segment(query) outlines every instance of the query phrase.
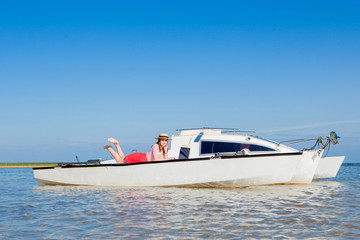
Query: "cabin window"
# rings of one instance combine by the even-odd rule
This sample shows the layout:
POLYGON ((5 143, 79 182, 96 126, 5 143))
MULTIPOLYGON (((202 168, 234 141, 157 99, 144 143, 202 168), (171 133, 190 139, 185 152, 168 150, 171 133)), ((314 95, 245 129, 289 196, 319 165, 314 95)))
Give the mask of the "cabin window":
POLYGON ((236 152, 246 148, 250 150, 251 151, 274 151, 276 150, 270 148, 258 145, 252 144, 235 143, 229 142, 218 142, 206 141, 202 141, 201 146, 201 154, 218 153, 232 152, 236 152))

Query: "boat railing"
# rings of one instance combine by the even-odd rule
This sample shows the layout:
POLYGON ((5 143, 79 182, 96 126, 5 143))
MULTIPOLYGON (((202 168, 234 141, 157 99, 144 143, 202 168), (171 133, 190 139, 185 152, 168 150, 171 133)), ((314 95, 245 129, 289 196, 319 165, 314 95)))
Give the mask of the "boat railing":
POLYGON ((222 133, 226 133, 239 134, 245 134, 243 133, 248 134, 253 134, 257 132, 253 131, 249 131, 235 130, 224 130, 226 131, 222 131, 222 133))
POLYGON ((301 139, 291 140, 279 142, 278 145, 283 144, 288 146, 300 143, 311 141, 319 140, 328 139, 327 137, 320 137, 318 138, 301 139))
POLYGON ((202 128, 194 128, 180 129, 176 129, 176 131, 188 131, 201 130, 199 131, 203 132, 207 130, 220 130, 222 134, 223 133, 240 134, 253 134, 257 133, 254 131, 244 130, 240 130, 236 128, 214 128, 204 127, 202 128))
POLYGON ((215 128, 203 127, 201 128, 194 128, 180 129, 176 129, 176 131, 182 131, 197 130, 223 130, 232 131, 236 131, 240 129, 232 128, 215 128))

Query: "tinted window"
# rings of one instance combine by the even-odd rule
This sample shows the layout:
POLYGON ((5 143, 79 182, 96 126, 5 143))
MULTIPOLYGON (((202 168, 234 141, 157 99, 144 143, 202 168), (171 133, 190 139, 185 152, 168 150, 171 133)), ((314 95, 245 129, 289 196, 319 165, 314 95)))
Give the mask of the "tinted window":
POLYGON ((248 150, 253 151, 275 151, 274 149, 268 148, 263 146, 257 145, 250 145, 250 149, 248 150))
POLYGON ((201 154, 218 153, 230 152, 234 152, 239 151, 245 148, 250 150, 251 151, 274 151, 274 149, 268 148, 263 146, 251 144, 234 143, 226 142, 220 142, 202 141, 201 146, 201 154))

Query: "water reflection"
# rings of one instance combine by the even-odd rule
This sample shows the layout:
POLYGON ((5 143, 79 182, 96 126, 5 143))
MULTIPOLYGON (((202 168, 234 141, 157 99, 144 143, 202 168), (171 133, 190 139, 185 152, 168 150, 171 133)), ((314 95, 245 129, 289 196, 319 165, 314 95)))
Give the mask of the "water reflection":
POLYGON ((225 238, 235 239, 242 238, 310 238, 331 239, 360 238, 360 201, 360 185, 358 179, 360 168, 353 169, 343 169, 336 181, 315 181, 309 185, 285 185, 263 186, 235 189, 159 188, 133 188, 78 186, 54 186, 38 185, 34 180, 31 172, 0 171, 0 190, 3 194, 0 198, 0 238, 59 239, 85 238, 94 239, 152 238, 157 239, 189 239, 208 238, 212 239, 225 238))
MULTIPOLYGON (((89 187, 85 186, 34 186, 34 192, 41 197, 57 196, 65 199, 71 199, 72 206, 65 204, 67 208, 72 208, 72 212, 77 212, 78 218, 69 219, 75 223, 89 226, 93 223, 99 223, 96 219, 100 219, 102 228, 124 233, 126 237, 151 235, 155 237, 168 236, 179 237, 185 235, 210 238, 225 237, 235 238, 239 232, 247 233, 249 237, 265 238, 272 237, 292 236, 296 237, 300 231, 303 237, 312 237, 314 231, 319 231, 324 224, 335 231, 331 233, 337 235, 338 217, 346 215, 348 211, 339 204, 340 191, 344 190, 344 183, 332 181, 317 181, 310 185, 281 185, 252 187, 239 189, 150 188, 89 187)), ((92 231, 91 227, 87 230, 92 231)))

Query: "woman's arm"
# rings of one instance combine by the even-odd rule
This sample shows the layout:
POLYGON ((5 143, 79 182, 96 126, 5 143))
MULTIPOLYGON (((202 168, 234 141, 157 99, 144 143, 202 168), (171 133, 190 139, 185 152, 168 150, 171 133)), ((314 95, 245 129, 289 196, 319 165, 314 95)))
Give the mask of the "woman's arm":
POLYGON ((173 159, 175 158, 169 158, 168 155, 168 147, 164 148, 164 153, 160 152, 159 147, 156 143, 157 146, 155 147, 153 147, 152 151, 153 151, 152 153, 154 157, 154 160, 157 161, 164 161, 173 159))

